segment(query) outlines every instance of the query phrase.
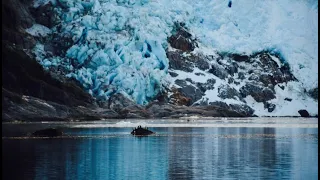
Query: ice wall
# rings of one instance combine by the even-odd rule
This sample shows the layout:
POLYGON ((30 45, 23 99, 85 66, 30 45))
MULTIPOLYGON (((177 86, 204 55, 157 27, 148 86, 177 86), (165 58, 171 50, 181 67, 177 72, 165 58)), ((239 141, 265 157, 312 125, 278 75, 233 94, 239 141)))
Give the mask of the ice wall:
POLYGON ((61 5, 68 11, 61 10, 61 17, 65 23, 62 31, 66 33, 71 32, 73 37, 74 45, 66 52, 66 57, 75 61, 77 65, 74 72, 67 76, 72 76, 82 83, 82 84, 90 93, 99 98, 106 99, 116 92, 120 92, 134 100, 139 104, 145 104, 157 95, 168 83, 167 75, 168 65, 168 60, 165 53, 166 43, 166 39, 170 33, 173 20, 158 9, 159 7, 149 3, 147 7, 143 5, 148 1, 99 1, 95 0, 91 1, 60 1, 61 5))

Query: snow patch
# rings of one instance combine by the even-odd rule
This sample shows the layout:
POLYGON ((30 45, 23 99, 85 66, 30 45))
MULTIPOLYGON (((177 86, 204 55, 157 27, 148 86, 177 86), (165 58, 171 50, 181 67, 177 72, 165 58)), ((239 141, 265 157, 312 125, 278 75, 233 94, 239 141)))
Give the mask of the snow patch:
POLYGON ((301 115, 297 112, 300 110, 304 109, 308 111, 311 116, 319 115, 318 114, 318 103, 308 96, 305 93, 301 83, 291 81, 286 84, 282 84, 286 87, 283 91, 279 86, 275 86, 276 96, 276 98, 269 101, 268 102, 276 105, 276 107, 273 112, 269 113, 267 109, 264 109, 264 107, 263 103, 256 102, 251 96, 247 96, 245 99, 248 105, 254 109, 255 110, 255 114, 259 116, 299 116, 301 115), (292 101, 288 101, 284 99, 287 98, 292 99, 292 101))
POLYGON ((33 36, 38 37, 45 37, 53 32, 47 27, 40 24, 33 24, 33 26, 25 30, 28 33, 33 36))

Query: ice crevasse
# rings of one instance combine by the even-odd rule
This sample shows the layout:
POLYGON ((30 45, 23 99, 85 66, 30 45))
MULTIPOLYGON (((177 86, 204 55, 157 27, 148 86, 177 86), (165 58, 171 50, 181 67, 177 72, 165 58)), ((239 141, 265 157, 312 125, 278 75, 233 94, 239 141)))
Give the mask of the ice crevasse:
MULTIPOLYGON (((170 78, 167 74, 169 64, 165 50, 168 46, 167 39, 171 34, 175 22, 184 22, 193 36, 197 38, 202 47, 212 49, 212 53, 219 51, 250 54, 260 50, 271 49, 280 52, 284 58, 289 64, 293 73, 299 81, 304 83, 306 89, 317 87, 318 63, 318 1, 290 0, 274 0, 270 1, 250 0, 232 0, 232 7, 228 6, 229 0, 218 0, 214 1, 208 0, 197 1, 187 0, 101 0, 51 0, 56 7, 62 20, 60 32, 72 35, 73 45, 69 48, 64 56, 42 59, 41 62, 43 66, 48 67, 58 63, 67 65, 72 72, 66 76, 76 78, 93 96, 103 99, 107 99, 116 92, 120 92, 140 104, 146 104, 161 91, 170 84, 170 78)), ((50 0, 37 0, 35 4, 45 3, 50 0)), ((58 31, 55 26, 52 31, 58 31)))

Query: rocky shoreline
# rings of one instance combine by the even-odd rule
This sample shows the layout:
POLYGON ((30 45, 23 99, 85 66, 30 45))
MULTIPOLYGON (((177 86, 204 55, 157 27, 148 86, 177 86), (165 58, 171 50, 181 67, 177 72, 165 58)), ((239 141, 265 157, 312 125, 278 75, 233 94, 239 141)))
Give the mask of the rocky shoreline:
MULTIPOLYGON (((84 121, 108 119, 157 119, 161 118, 172 119, 196 116, 200 118, 211 117, 254 117, 255 115, 248 116, 247 114, 240 113, 232 110, 210 105, 206 106, 178 106, 170 104, 162 104, 158 102, 154 103, 147 107, 141 106, 127 100, 125 103, 113 104, 108 108, 92 107, 62 105, 51 101, 45 101, 41 99, 28 96, 18 96, 18 95, 7 91, 3 88, 2 94, 5 102, 2 114, 2 122, 11 121, 28 121, 32 122, 43 121, 84 121)), ((302 117, 312 117, 308 114, 301 114, 302 117)), ((122 97, 121 93, 114 96, 122 97)))

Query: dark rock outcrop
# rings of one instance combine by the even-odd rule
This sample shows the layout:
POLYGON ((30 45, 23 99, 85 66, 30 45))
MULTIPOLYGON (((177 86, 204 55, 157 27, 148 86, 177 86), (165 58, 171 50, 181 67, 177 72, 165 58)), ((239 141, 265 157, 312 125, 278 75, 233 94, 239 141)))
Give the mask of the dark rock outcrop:
POLYGON ((178 89, 184 97, 186 97, 190 99, 190 105, 197 101, 197 100, 201 99, 201 98, 204 94, 201 90, 196 87, 195 87, 191 85, 188 85, 184 86, 182 88, 178 88, 178 89))
POLYGON ((55 128, 46 128, 48 129, 39 130, 32 133, 32 136, 37 137, 53 137, 62 136, 63 134, 64 133, 60 130, 55 128))
POLYGON ((279 66, 272 58, 270 54, 266 52, 260 52, 262 53, 253 54, 251 58, 253 62, 257 64, 257 70, 258 68, 261 72, 257 74, 259 77, 260 82, 262 82, 266 87, 270 84, 273 86, 280 83, 291 81, 295 81, 296 79, 292 74, 289 66, 287 63, 283 63, 279 68, 279 66))
MULTIPOLYGON (((64 33, 61 32, 57 33, 53 33, 50 38, 46 41, 44 46, 44 50, 51 53, 52 55, 64 57, 68 49, 72 46, 74 42, 70 33, 64 33)), ((74 62, 73 65, 73 66, 78 67, 79 65, 74 62)))
POLYGON ((291 102, 293 100, 290 98, 285 98, 284 100, 291 102))
POLYGON ((56 79, 52 78, 50 74, 44 71, 41 65, 36 62, 36 60, 29 57, 26 53, 21 50, 6 45, 3 46, 2 61, 2 87, 8 90, 16 93, 34 97, 66 105, 74 106, 79 105, 84 106, 89 105, 93 105, 93 98, 87 93, 82 89, 76 85, 72 82, 67 82, 63 83, 56 79))
POLYGON ((175 81, 176 85, 181 86, 178 88, 173 89, 179 91, 179 93, 175 92, 175 94, 174 92, 172 98, 176 98, 179 96, 184 97, 188 99, 188 103, 184 103, 181 105, 190 105, 192 104, 201 98, 206 90, 206 84, 202 84, 198 83, 195 85, 188 85, 186 82, 194 83, 191 79, 187 78, 186 80, 182 80, 178 79, 175 81))
POLYGON ((169 103, 176 105, 182 106, 184 106, 182 105, 187 106, 191 105, 191 99, 183 95, 177 88, 172 88, 174 89, 171 89, 172 94, 169 98, 169 103))
POLYGON ((188 80, 184 80, 179 79, 175 80, 175 84, 176 84, 181 87, 187 86, 187 85, 186 81, 188 80))
POLYGON ((58 18, 55 12, 54 11, 54 7, 50 0, 49 2, 36 8, 30 8, 30 11, 33 16, 35 19, 36 23, 43 25, 47 27, 51 28, 58 23, 58 18))
POLYGON ((162 117, 171 118, 176 118, 188 116, 192 116, 213 117, 247 117, 252 115, 248 115, 249 113, 238 111, 233 110, 228 107, 227 108, 214 105, 198 106, 179 106, 171 104, 161 105, 160 106, 158 103, 154 103, 146 108, 152 114, 154 118, 164 118, 162 117))
POLYGON ((12 45, 22 49, 26 49, 31 50, 34 46, 36 43, 35 38, 30 35, 23 30, 26 28, 30 28, 34 22, 34 19, 30 13, 28 8, 31 2, 32 1, 10 0, 3 0, 2 3, 2 44, 4 43, 12 45))
POLYGON ((248 62, 249 60, 249 56, 244 54, 231 54, 229 57, 234 60, 238 62, 248 62))
POLYGON ((206 57, 200 54, 191 54, 191 57, 190 55, 188 60, 192 61, 195 64, 193 65, 203 71, 210 69, 209 59, 206 57))
POLYGON ((249 95, 250 95, 258 102, 263 102, 276 98, 274 91, 267 87, 262 87, 251 83, 247 83, 246 85, 240 88, 240 95, 241 93, 242 97, 245 97, 249 95))
POLYGON ((276 105, 268 102, 264 102, 264 108, 268 110, 268 112, 273 112, 276 107, 276 105))
POLYGON ((230 111, 234 111, 240 114, 244 117, 250 117, 255 116, 254 114, 254 110, 249 106, 245 104, 229 104, 229 105, 223 102, 219 101, 214 101, 216 102, 211 102, 208 104, 212 105, 222 108, 232 110, 230 111))
POLYGON ((96 120, 104 118, 120 118, 120 115, 116 112, 112 110, 104 108, 99 108, 92 106, 87 107, 81 106, 70 106, 57 103, 50 101, 45 101, 45 100, 29 96, 22 95, 12 92, 5 90, 7 89, 2 88, 2 121, 20 120, 23 121, 59 121, 82 120, 96 120))
POLYGON ((179 75, 177 73, 173 72, 169 72, 170 76, 173 77, 177 77, 179 75))
POLYGON ((120 115, 121 118, 147 118, 151 116, 147 110, 142 106, 137 104, 131 100, 127 98, 122 94, 120 93, 118 93, 111 96, 108 102, 109 102, 108 108, 116 112, 120 115))
POLYGON ((204 86, 206 90, 210 90, 214 89, 214 86, 216 82, 216 80, 212 78, 213 79, 208 79, 204 85, 204 86))
POLYGON ((2 28, 5 29, 10 29, 15 30, 17 31, 22 29, 31 27, 34 22, 34 19, 31 14, 28 7, 31 5, 32 1, 30 0, 2 0, 2 28))
POLYGON ((166 54, 169 60, 169 68, 172 69, 177 70, 181 70, 187 72, 192 72, 194 68, 195 67, 196 67, 202 70, 206 70, 210 68, 210 66, 207 60, 206 61, 206 57, 198 55, 191 54, 188 56, 183 55, 183 51, 167 51, 166 54))
POLYGON ((248 117, 257 116, 254 114, 254 110, 249 106, 245 104, 229 104, 230 110, 232 110, 238 112, 238 113, 243 115, 243 117, 248 117))
POLYGON ((205 83, 195 82, 197 83, 193 82, 191 83, 194 84, 198 89, 199 87, 199 90, 203 93, 204 93, 208 90, 210 90, 214 89, 214 86, 216 82, 216 80, 212 78, 213 79, 208 79, 205 83))
POLYGON ((239 72, 238 75, 238 79, 243 80, 245 79, 245 76, 243 72, 239 72))
POLYGON ((302 117, 310 117, 310 115, 308 111, 304 109, 303 110, 299 110, 298 112, 301 116, 302 117))
POLYGON ((232 2, 233 1, 229 0, 228 5, 229 8, 233 7, 232 6, 232 2))
POLYGON ((234 76, 235 73, 238 73, 238 67, 239 67, 237 63, 236 62, 232 62, 229 64, 227 64, 225 69, 227 70, 228 74, 231 74, 229 75, 234 76))
POLYGON ((308 92, 310 96, 316 100, 318 100, 318 88, 315 88, 308 91, 308 92))
POLYGON ((181 50, 184 52, 189 52, 194 50, 197 45, 196 40, 192 38, 192 36, 186 29, 182 23, 176 23, 176 24, 173 35, 168 38, 168 42, 170 43, 171 47, 181 50))
POLYGON ((209 72, 221 79, 225 79, 227 78, 229 74, 228 73, 221 65, 217 64, 213 65, 209 71, 207 72, 209 72))
POLYGON ((218 87, 218 94, 219 92, 218 97, 219 97, 223 99, 236 99, 236 97, 240 98, 240 96, 239 92, 235 89, 231 87, 228 85, 222 85, 218 87))
POLYGON ((191 72, 193 71, 193 67, 191 62, 186 60, 186 58, 182 56, 182 53, 180 53, 177 51, 170 51, 166 53, 166 54, 169 60, 169 65, 170 69, 179 70, 181 70, 187 72, 191 72))
POLYGON ((252 54, 251 56, 239 54, 229 54, 227 53, 221 54, 221 58, 217 60, 218 65, 214 64, 211 70, 209 71, 221 79, 225 79, 229 75, 237 79, 231 82, 229 79, 229 84, 238 82, 237 80, 243 81, 248 81, 256 84, 261 86, 268 87, 272 90, 274 90, 274 86, 280 83, 291 81, 295 81, 296 79, 290 71, 290 68, 288 64, 284 62, 279 64, 273 59, 276 58, 280 61, 282 60, 276 55, 263 51, 252 54), (238 64, 241 63, 241 65, 238 64))

